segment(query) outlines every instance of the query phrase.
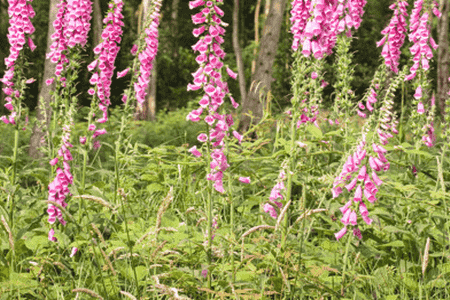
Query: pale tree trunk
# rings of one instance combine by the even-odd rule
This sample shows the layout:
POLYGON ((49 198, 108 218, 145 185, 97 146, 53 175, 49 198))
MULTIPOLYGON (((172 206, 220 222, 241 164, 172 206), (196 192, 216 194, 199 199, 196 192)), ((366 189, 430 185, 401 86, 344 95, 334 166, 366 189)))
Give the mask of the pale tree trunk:
POLYGON ((265 3, 265 8, 264 12, 265 18, 266 19, 269 13, 270 9, 271 0, 266 0, 265 3))
POLYGON ((5 110, 4 106, 5 104, 5 99, 6 95, 3 91, 3 88, 6 88, 6 85, 3 83, 2 83, 0 91, 0 115, 3 115, 3 113, 5 110))
POLYGON ((441 0, 440 7, 442 14, 441 18, 438 22, 438 39, 439 49, 438 47, 437 78, 438 83, 437 86, 437 103, 440 111, 443 116, 445 112, 445 101, 448 97, 447 93, 450 89, 450 85, 448 80, 449 76, 449 67, 450 61, 448 33, 449 33, 449 17, 450 3, 446 0, 441 0))
POLYGON ((260 94, 266 93, 270 90, 272 79, 272 69, 276 54, 280 33, 282 23, 287 0, 272 0, 267 18, 264 25, 263 34, 261 41, 259 54, 257 60, 255 74, 252 75, 250 91, 249 92, 245 102, 243 104, 243 108, 241 114, 241 119, 239 125, 239 131, 243 132, 248 130, 252 122, 252 121, 249 115, 250 111, 254 118, 253 122, 254 124, 260 120, 263 114, 263 104, 260 100, 260 94))
POLYGON ((153 63, 153 67, 151 75, 148 93, 147 97, 148 105, 148 118, 151 122, 156 120, 156 101, 157 81, 157 64, 156 57, 153 63))
POLYGON ((238 78, 240 90, 241 99, 241 103, 245 103, 246 93, 246 86, 244 70, 244 65, 243 61, 242 54, 239 42, 239 35, 238 31, 239 27, 239 0, 234 0, 233 19, 233 33, 232 35, 234 52, 235 52, 238 71, 238 78))
POLYGON ((103 28, 102 21, 102 14, 99 0, 94 0, 93 3, 93 15, 92 19, 93 25, 93 47, 97 46, 101 41, 101 36, 103 28))
POLYGON ((256 46, 253 51, 253 56, 251 68, 251 74, 254 74, 256 66, 257 48, 259 44, 259 19, 261 3, 262 0, 257 0, 256 8, 255 11, 254 20, 255 28, 254 26, 255 36, 255 44, 256 46))
MULTIPOLYGON (((29 156, 36 159, 43 157, 43 153, 38 148, 42 146, 41 140, 44 136, 44 132, 40 126, 40 124, 47 115, 46 122, 46 126, 49 126, 51 118, 51 109, 50 104, 51 98, 50 91, 55 90, 55 82, 48 86, 45 82, 48 79, 54 76, 56 65, 49 60, 51 59, 45 59, 43 79, 40 84, 40 91, 38 97, 38 104, 36 110, 36 115, 37 121, 33 128, 30 140, 29 156), (46 110, 42 112, 42 108, 46 110)), ((50 0, 49 13, 49 19, 47 37, 47 47, 46 53, 50 52, 50 47, 52 43, 51 35, 55 32, 53 25, 53 23, 56 19, 58 0, 50 0)))
MULTIPOLYGON (((145 100, 142 105, 142 109, 138 104, 136 111, 135 120, 149 120, 153 121, 156 120, 156 77, 157 73, 156 68, 156 58, 153 62, 153 67, 151 75, 150 82, 147 88, 147 95, 145 100)), ((146 23, 151 2, 150 0, 142 0, 142 26, 145 26, 145 22, 146 23)), ((142 27, 141 30, 145 30, 142 27)))
POLYGON ((178 56, 178 14, 179 4, 179 0, 173 0, 172 5, 171 20, 172 18, 172 37, 174 49, 173 47, 174 54, 174 58, 178 56))

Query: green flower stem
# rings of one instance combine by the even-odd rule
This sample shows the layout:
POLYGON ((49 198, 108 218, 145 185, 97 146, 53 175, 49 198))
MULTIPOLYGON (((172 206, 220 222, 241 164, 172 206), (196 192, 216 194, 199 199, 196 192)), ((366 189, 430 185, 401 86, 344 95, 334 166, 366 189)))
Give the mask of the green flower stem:
POLYGON ((123 197, 120 197, 121 201, 121 207, 124 220, 127 238, 127 244, 129 249, 130 255, 131 265, 133 272, 136 284, 136 287, 138 295, 138 299, 142 298, 141 297, 141 294, 139 288, 139 281, 138 281, 136 269, 133 263, 133 244, 130 237, 128 225, 128 222, 125 209, 125 205, 123 197))
MULTIPOLYGON (((232 192, 231 175, 229 171, 228 173, 228 196, 230 207, 230 233, 231 239, 234 243, 235 240, 234 227, 234 204, 232 192)), ((236 283, 235 282, 235 263, 234 250, 234 246, 235 245, 231 244, 231 254, 230 252, 231 258, 232 280, 232 284, 236 283)), ((226 148, 226 152, 229 153, 228 140, 225 141, 226 148)))
POLYGON ((15 202, 14 204, 15 192, 15 188, 17 172, 17 158, 18 154, 19 134, 20 131, 19 126, 19 122, 17 122, 17 124, 14 129, 14 139, 13 160, 13 167, 12 172, 11 183, 13 187, 13 191, 10 198, 10 221, 9 219, 10 225, 10 229, 13 230, 14 225, 14 221, 13 217, 15 202))
POLYGON ((341 294, 343 297, 344 293, 345 277, 347 269, 348 255, 352 237, 352 234, 348 234, 347 243, 344 256, 343 267, 342 275, 341 288, 341 294))
MULTIPOLYGON (((11 232, 12 233, 14 232, 14 213, 15 203, 16 185, 17 163, 18 150, 19 138, 19 122, 18 120, 14 130, 14 139, 13 162, 13 166, 11 179, 11 183, 13 191, 10 196, 9 211, 9 224, 11 232)), ((10 271, 11 269, 10 276, 15 270, 15 253, 14 249, 11 249, 10 264, 10 271)), ((14 239, 14 234, 12 234, 13 237, 14 239)), ((19 115, 20 117, 20 112, 19 115)))
MULTIPOLYGON (((443 175, 443 168, 445 155, 446 149, 446 145, 444 145, 442 150, 441 159, 437 158, 438 174, 440 182, 442 194, 445 213, 446 219, 448 219, 448 212, 446 198, 446 192, 445 183, 443 175)), ((445 231, 447 234, 447 238, 448 236, 448 232, 449 232, 447 222, 446 225, 445 231)), ((443 247, 443 252, 445 248, 446 247, 443 247)), ((443 256, 444 258, 444 252, 443 254, 442 258, 443 256)))
MULTIPOLYGON (((98 270, 100 274, 101 280, 105 295, 106 299, 109 299, 109 295, 106 288, 105 281, 104 279, 102 270, 100 266, 100 262, 99 258, 95 249, 95 245, 94 244, 92 248, 93 250, 95 259, 97 262, 97 264, 98 270)), ((94 238, 94 243, 98 245, 97 241, 94 238)))
MULTIPOLYGON (((208 227, 208 235, 207 262, 208 266, 207 283, 209 289, 213 288, 212 287, 211 265, 212 263, 212 213, 213 199, 212 195, 213 191, 212 182, 208 179, 208 193, 207 204, 208 224, 207 229, 208 227)), ((206 124, 207 138, 207 143, 206 170, 206 174, 208 174, 210 170, 211 160, 211 153, 210 146, 211 148, 210 135, 210 129, 208 124, 206 124)), ((210 294, 208 294, 208 299, 210 299, 210 294)))
MULTIPOLYGON (((292 180, 294 167, 293 167, 295 160, 295 149, 296 127, 295 129, 296 123, 296 119, 294 116, 297 114, 293 114, 291 122, 290 150, 290 154, 287 171, 287 181, 286 202, 291 199, 292 189, 292 180)), ((284 249, 285 247, 288 229, 289 223, 289 208, 284 215, 283 224, 282 235, 281 248, 284 249)))
MULTIPOLYGON (((85 192, 86 176, 86 172, 88 156, 88 145, 90 144, 90 140, 91 140, 89 136, 86 136, 86 139, 85 144, 83 148, 83 163, 81 179, 81 193, 84 194, 85 192)), ((81 198, 79 204, 79 211, 83 211, 86 212, 86 203, 84 198, 81 198)), ((88 123, 88 127, 92 120, 92 115, 93 114, 89 113, 88 123)), ((80 213, 79 213, 78 221, 80 225, 81 223, 82 214, 80 213)))
MULTIPOLYGON (((114 194, 115 202, 116 204, 116 198, 119 186, 120 186, 119 161, 119 157, 121 141, 122 135, 125 128, 126 121, 125 118, 126 113, 122 115, 121 124, 120 130, 118 139, 116 143, 115 156, 115 189, 114 194)), ((140 292, 136 269, 133 263, 133 245, 130 237, 127 218, 125 209, 125 205, 123 197, 120 197, 121 201, 121 205, 125 226, 127 237, 127 243, 129 248, 131 264, 136 284, 136 287, 138 295, 138 299, 140 299, 141 294, 140 292)), ((125 104, 125 112, 127 111, 129 100, 125 104)), ((130 90, 128 90, 127 95, 127 99, 129 99, 130 90)))

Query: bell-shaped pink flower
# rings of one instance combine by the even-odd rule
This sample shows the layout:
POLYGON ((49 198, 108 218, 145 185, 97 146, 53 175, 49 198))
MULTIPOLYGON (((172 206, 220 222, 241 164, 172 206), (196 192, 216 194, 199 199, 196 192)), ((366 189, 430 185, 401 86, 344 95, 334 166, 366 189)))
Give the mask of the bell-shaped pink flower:
POLYGON ((239 177, 239 181, 243 183, 248 184, 250 183, 250 177, 239 177))
POLYGON ((422 87, 420 86, 418 86, 415 91, 414 97, 415 99, 419 99, 422 98, 422 87))
POLYGON ((361 201, 362 197, 362 190, 360 185, 359 184, 355 192, 353 200, 356 202, 357 202, 361 201))
POLYGON ((422 114, 425 112, 423 103, 421 102, 419 102, 417 108, 417 113, 422 114))
POLYGON ((338 240, 343 237, 346 233, 347 232, 347 228, 345 225, 339 232, 335 233, 335 236, 337 240, 338 240))
POLYGON ((197 157, 201 157, 202 156, 201 152, 198 151, 196 147, 197 146, 194 146, 188 150, 192 154, 197 157))

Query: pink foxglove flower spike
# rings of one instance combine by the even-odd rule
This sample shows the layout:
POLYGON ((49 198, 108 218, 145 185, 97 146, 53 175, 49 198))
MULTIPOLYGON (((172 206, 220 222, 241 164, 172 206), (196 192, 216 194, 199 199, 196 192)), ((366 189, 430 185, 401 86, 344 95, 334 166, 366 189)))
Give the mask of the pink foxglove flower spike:
MULTIPOLYGON (((193 35, 200 40, 192 46, 194 52, 198 53, 196 60, 200 67, 192 74, 194 78, 193 83, 188 83, 187 90, 190 91, 203 90, 203 96, 199 102, 200 108, 192 111, 187 115, 187 119, 193 122, 197 122, 204 120, 210 129, 207 134, 203 133, 196 138, 203 143, 210 142, 212 147, 210 158, 210 172, 207 176, 207 180, 213 181, 213 187, 217 192, 224 193, 223 182, 223 173, 229 166, 226 155, 224 153, 224 138, 229 135, 230 128, 235 124, 231 114, 219 114, 219 108, 224 102, 224 98, 228 95, 233 106, 235 109, 238 105, 231 96, 228 87, 227 82, 223 79, 224 70, 231 78, 235 79, 237 74, 228 67, 224 68, 223 60, 226 54, 222 47, 226 23, 222 22, 221 17, 225 14, 218 6, 224 1, 211 1, 197 0, 189 2, 189 9, 201 8, 201 11, 192 16, 193 24, 200 25, 193 30, 193 35), (205 112, 206 116, 202 117, 205 112)), ((238 132, 233 132, 233 136, 241 143, 242 137, 238 132)), ((189 151, 196 156, 200 153, 197 149, 191 148, 189 151)))

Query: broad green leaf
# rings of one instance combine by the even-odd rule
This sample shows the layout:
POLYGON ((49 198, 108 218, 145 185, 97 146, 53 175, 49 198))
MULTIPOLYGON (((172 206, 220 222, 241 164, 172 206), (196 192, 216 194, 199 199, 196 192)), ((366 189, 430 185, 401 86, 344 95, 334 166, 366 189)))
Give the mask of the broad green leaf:
POLYGON ((44 246, 49 244, 49 242, 48 237, 47 237, 40 235, 39 236, 35 236, 30 239, 25 239, 25 244, 27 248, 31 250, 35 253, 38 249, 44 246))
POLYGON ((253 279, 256 274, 254 272, 246 271, 240 271, 236 272, 236 281, 252 281, 253 279))
POLYGON ((1 284, 1 288, 0 291, 4 292, 11 289, 12 290, 19 290, 24 291, 38 287, 38 282, 32 278, 34 274, 28 273, 11 273, 10 276, 10 280, 6 281, 1 284))
POLYGON ((431 158, 433 157, 433 155, 427 152, 420 150, 414 150, 416 149, 412 150, 406 149, 405 152, 409 154, 414 154, 423 156, 431 158))
POLYGON ((151 193, 158 192, 160 192, 165 191, 165 187, 161 185, 158 183, 152 183, 146 187, 146 190, 151 193))
POLYGON ((313 125, 309 124, 306 128, 308 132, 314 136, 314 137, 318 139, 322 139, 323 137, 322 131, 320 129, 313 125))
POLYGON ((380 245, 378 246, 382 247, 404 247, 404 245, 403 241, 394 241, 386 244, 380 245))

